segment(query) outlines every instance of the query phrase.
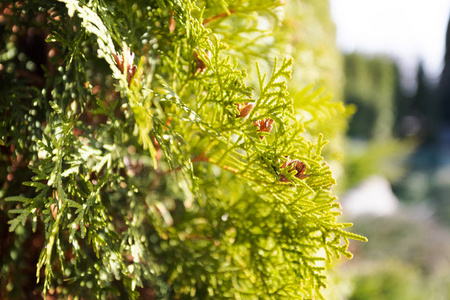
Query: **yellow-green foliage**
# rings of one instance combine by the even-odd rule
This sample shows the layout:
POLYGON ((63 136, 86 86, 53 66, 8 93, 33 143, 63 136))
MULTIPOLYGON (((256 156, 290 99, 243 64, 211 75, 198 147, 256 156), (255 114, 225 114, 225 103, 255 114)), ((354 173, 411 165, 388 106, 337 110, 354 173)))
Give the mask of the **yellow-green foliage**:
POLYGON ((343 83, 342 60, 342 56, 336 46, 335 39, 336 33, 335 26, 331 18, 328 0, 306 0, 304 1, 289 1, 285 8, 285 18, 283 21, 283 27, 279 28, 276 36, 280 37, 287 34, 289 49, 296 62, 296 69, 293 74, 293 79, 297 84, 289 88, 298 90, 302 86, 313 83, 326 88, 327 92, 333 93, 335 100, 342 100, 342 87, 343 83))
POLYGON ((343 175, 341 165, 344 159, 344 142, 348 119, 354 112, 354 107, 342 105, 344 83, 343 58, 335 43, 335 26, 331 18, 328 0, 310 1, 293 0, 286 3, 269 12, 263 10, 264 6, 256 5, 256 9, 261 9, 264 13, 250 13, 244 8, 236 14, 247 12, 248 17, 244 19, 234 14, 214 22, 214 31, 222 37, 222 41, 228 46, 226 52, 239 60, 239 64, 246 68, 249 75, 247 81, 253 84, 257 83, 257 75, 253 65, 255 58, 260 62, 262 69, 269 71, 273 66, 273 57, 290 55, 294 60, 292 76, 288 81, 289 96, 293 99, 296 117, 300 120, 312 137, 322 132, 333 143, 333 147, 326 148, 324 154, 328 158, 336 177, 343 175))
POLYGON ((327 158, 336 178, 343 177, 342 163, 345 157, 344 153, 345 133, 348 127, 347 123, 349 118, 354 112, 354 107, 342 105, 344 80, 342 55, 337 48, 335 40, 336 36, 336 29, 331 17, 328 0, 306 0, 304 1, 289 1, 285 8, 285 16, 282 27, 280 27, 275 35, 280 41, 279 52, 288 49, 295 62, 293 76, 289 83, 289 92, 293 98, 297 116, 304 122, 307 129, 313 136, 321 132, 333 143, 333 147, 326 148, 324 154, 327 158))
MULTIPOLYGON (((22 240, 36 236, 43 238, 36 273, 43 290, 58 297, 138 298, 139 293, 163 299, 185 298, 206 299, 230 298, 247 299, 309 299, 320 296, 326 285, 326 268, 335 257, 352 257, 347 250, 349 239, 366 239, 344 230, 352 224, 337 222, 341 209, 331 189, 336 181, 321 154, 327 142, 319 129, 342 125, 333 118, 343 106, 307 89, 300 89, 293 101, 287 89, 293 66, 292 58, 273 58, 263 71, 259 63, 246 64, 270 44, 256 42, 259 35, 275 40, 273 31, 264 30, 282 22, 281 1, 88 1, 61 0, 57 3, 33 1, 13 9, 13 14, 41 12, 51 21, 40 25, 48 30, 47 46, 57 49, 42 77, 46 87, 27 86, 10 90, 3 103, 8 117, 1 121, 0 138, 15 149, 15 155, 22 155, 33 173, 18 174, 13 182, 25 184, 20 190, 11 189, 12 183, 4 184, 1 210, 8 212, 11 235, 22 240), (34 124, 31 138, 13 129, 34 124), (254 105, 244 115, 239 105, 254 105), (244 39, 245 33, 256 37, 255 42, 244 39), (294 102, 302 103, 297 115, 294 102), (255 77, 246 78, 247 71, 255 77), (30 154, 24 150, 29 143, 30 154)), ((10 281, 0 280, 1 288, 24 297, 15 274, 10 281)), ((8 79, 13 87, 24 83, 14 75, 21 66, 12 61, 1 61, 10 65, 8 79)), ((5 260, 1 278, 18 272, 13 260, 5 260)), ((21 253, 21 244, 14 244, 6 251, 21 253)))

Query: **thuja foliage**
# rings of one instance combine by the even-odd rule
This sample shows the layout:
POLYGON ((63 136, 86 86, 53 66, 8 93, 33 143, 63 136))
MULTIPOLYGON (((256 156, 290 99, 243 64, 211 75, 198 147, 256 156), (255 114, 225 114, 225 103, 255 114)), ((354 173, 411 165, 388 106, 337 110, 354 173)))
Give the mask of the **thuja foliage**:
POLYGON ((0 138, 2 153, 1 221, 8 224, 9 233, 2 227, 0 295, 7 298, 40 297, 41 293, 63 299, 113 298, 210 299, 228 298, 247 299, 318 299, 326 285, 326 271, 332 259, 351 256, 347 249, 350 239, 366 240, 343 229, 352 224, 337 222, 340 206, 331 190, 336 181, 320 152, 326 143, 323 134, 316 135, 306 130, 310 124, 329 118, 336 104, 308 88, 292 99, 287 92, 287 79, 291 76, 293 61, 289 58, 268 58, 271 29, 281 22, 283 1, 258 0, 214 1, 147 1, 63 0, 59 1, 16 1, 3 5, 0 62, 2 67, 0 138), (304 101, 308 118, 297 118, 292 101, 304 101), (271 69, 265 73, 256 61, 259 57, 271 69), (246 79, 246 71, 239 61, 257 77, 246 79))

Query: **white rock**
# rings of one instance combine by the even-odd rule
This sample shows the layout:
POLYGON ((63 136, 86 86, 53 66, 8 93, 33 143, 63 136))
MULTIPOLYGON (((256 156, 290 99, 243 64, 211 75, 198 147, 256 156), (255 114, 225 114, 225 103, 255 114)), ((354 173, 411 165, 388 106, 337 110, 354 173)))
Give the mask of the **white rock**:
POLYGON ((399 202, 393 193, 390 184, 384 177, 375 175, 375 176, 370 177, 354 188, 348 191, 345 195, 341 197, 341 203, 343 207, 343 211, 344 215, 353 216, 357 216, 367 214, 367 215, 382 216, 391 215, 395 213, 399 206, 399 202))

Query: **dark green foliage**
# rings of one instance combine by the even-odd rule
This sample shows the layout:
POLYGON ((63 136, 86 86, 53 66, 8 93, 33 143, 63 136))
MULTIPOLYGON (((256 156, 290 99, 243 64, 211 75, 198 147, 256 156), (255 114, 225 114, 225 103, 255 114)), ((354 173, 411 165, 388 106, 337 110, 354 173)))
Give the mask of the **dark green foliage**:
POLYGON ((439 125, 443 127, 448 127, 450 120, 450 88, 448 83, 450 82, 450 18, 447 26, 446 39, 446 49, 444 59, 444 68, 443 68, 438 88, 438 98, 439 118, 440 120, 439 125))
MULTIPOLYGON (((12 2, 2 38, 8 46, 0 54, 2 67, 6 70, 2 83, 1 104, 5 117, 1 122, 0 140, 4 143, 2 162, 8 168, 3 172, 0 208, 2 222, 8 220, 10 233, 2 232, 11 241, 2 251, 0 291, 12 298, 39 297, 40 289, 58 298, 76 297, 80 299, 95 298, 204 298, 286 299, 319 297, 326 286, 326 268, 334 257, 351 256, 347 249, 349 239, 366 240, 343 229, 352 225, 338 222, 339 204, 330 190, 335 181, 320 152, 326 143, 323 136, 311 137, 294 114, 293 102, 287 91, 287 80, 292 74, 293 59, 271 60, 272 74, 263 74, 256 62, 256 86, 246 85, 246 73, 229 54, 233 48, 248 60, 255 56, 252 46, 238 47, 245 40, 240 35, 226 36, 221 19, 234 14, 229 20, 233 25, 245 24, 242 34, 251 27, 259 35, 258 28, 245 20, 276 20, 273 9, 281 5, 280 1, 198 1, 64 1, 56 3, 42 1, 12 2), (29 30, 42 30, 43 53, 46 60, 35 75, 25 70, 34 57, 20 57, 21 46, 16 42, 15 23, 29 30), (30 273, 38 279, 38 287, 32 287, 18 275, 23 269, 16 261, 29 239, 38 239, 29 250, 41 256, 25 262, 28 269, 37 261, 37 269, 30 273), (290 167, 282 167, 287 158, 303 161, 308 177, 299 179, 290 167), (246 118, 240 118, 236 104, 251 103, 255 106, 246 118), (265 131, 254 123, 273 119, 273 129, 265 131), (280 182, 283 175, 289 182, 280 182)), ((320 112, 331 110, 337 105, 307 91, 298 95, 300 101, 321 102, 320 112)), ((321 119, 321 114, 311 113, 312 119, 321 119)))
POLYGON ((436 88, 431 83, 424 71, 423 65, 419 64, 416 77, 416 90, 414 94, 408 97, 403 94, 398 95, 396 102, 396 123, 395 134, 402 138, 413 137, 420 140, 423 143, 435 143, 439 128, 438 125, 441 122, 436 88))

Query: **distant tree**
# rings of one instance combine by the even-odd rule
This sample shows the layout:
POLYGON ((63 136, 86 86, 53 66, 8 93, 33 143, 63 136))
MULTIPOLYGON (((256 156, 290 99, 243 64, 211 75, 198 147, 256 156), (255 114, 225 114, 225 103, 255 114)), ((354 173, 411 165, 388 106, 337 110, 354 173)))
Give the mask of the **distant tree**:
POLYGON ((444 67, 441 76, 439 84, 439 98, 440 104, 439 108, 440 116, 442 127, 448 128, 450 125, 450 18, 449 21, 446 36, 446 48, 444 60, 444 67))
POLYGON ((350 138, 346 156, 345 167, 346 173, 344 185, 348 187, 354 186, 369 176, 375 174, 386 176, 390 181, 394 181, 403 175, 405 169, 403 165, 404 160, 411 151, 411 144, 398 141, 395 137, 397 119, 399 115, 408 112, 410 103, 401 86, 399 69, 393 59, 383 56, 368 56, 363 54, 353 53, 345 56, 345 101, 355 107, 355 113, 352 117, 348 134, 350 138))
POLYGON ((417 70, 416 81, 416 89, 414 94, 409 97, 400 97, 396 99, 398 103, 398 109, 396 113, 397 124, 396 133, 400 138, 409 137, 415 137, 421 140, 421 142, 431 142, 435 137, 439 118, 438 109, 438 99, 436 93, 436 87, 431 84, 426 74, 422 63, 420 63, 417 70))
POLYGON ((349 136, 360 138, 367 140, 381 140, 391 138, 394 124, 394 103, 399 81, 398 72, 394 62, 385 57, 369 57, 359 54, 354 53, 345 56, 345 74, 346 78, 345 91, 345 102, 356 105, 356 111, 350 123, 349 136))

